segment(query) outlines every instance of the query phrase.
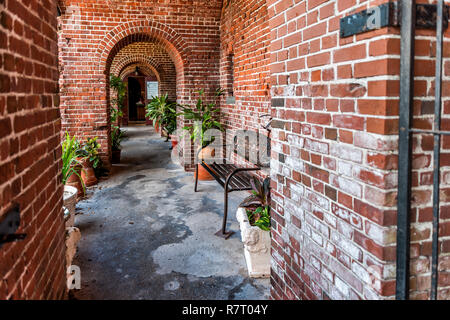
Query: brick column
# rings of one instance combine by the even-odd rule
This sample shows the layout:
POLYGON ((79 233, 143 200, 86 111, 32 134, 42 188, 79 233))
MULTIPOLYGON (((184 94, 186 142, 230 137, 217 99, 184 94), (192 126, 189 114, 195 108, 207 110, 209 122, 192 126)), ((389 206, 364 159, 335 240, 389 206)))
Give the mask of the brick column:
POLYGON ((339 19, 354 12, 367 8, 368 4, 356 5, 356 1, 307 1, 293 2, 289 1, 269 1, 271 37, 271 53, 272 113, 280 129, 273 130, 272 164, 273 210, 273 240, 272 297, 276 299, 375 299, 392 297, 395 292, 395 280, 397 159, 399 56, 399 29, 388 28, 344 38, 339 36, 339 19))
POLYGON ((26 233, 25 240, 4 244, 0 248, 0 299, 60 299, 66 295, 65 250, 64 238, 65 234, 64 221, 62 209, 61 156, 60 133, 61 126, 59 110, 58 83, 56 1, 27 1, 9 0, 0 4, 1 17, 0 32, 0 59, 2 63, 0 69, 0 220, 4 219, 9 210, 18 204, 20 211, 20 226, 16 233, 26 233))

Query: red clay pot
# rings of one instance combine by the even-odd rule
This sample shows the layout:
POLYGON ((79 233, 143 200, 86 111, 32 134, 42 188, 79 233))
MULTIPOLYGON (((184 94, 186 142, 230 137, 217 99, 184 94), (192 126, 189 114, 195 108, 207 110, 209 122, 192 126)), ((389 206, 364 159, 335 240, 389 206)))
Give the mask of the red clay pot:
POLYGON ((159 121, 155 121, 154 125, 156 133, 157 132, 159 132, 159 121))
POLYGON ((98 182, 97 178, 96 178, 94 169, 93 169, 91 161, 88 159, 79 158, 81 159, 78 159, 82 166, 81 174, 81 178, 83 181, 85 185, 85 187, 88 187, 94 185, 98 182))
POLYGON ((215 149, 208 146, 204 148, 198 153, 199 160, 200 159, 209 159, 215 156, 215 149))
MULTIPOLYGON (((197 166, 198 168, 198 179, 201 180, 205 181, 214 180, 214 179, 210 174, 203 166, 198 164, 197 166)), ((208 159, 215 156, 215 149, 211 148, 207 146, 200 151, 198 155, 199 159, 208 159)), ((212 170, 209 166, 208 167, 212 170)))
MULTIPOLYGON (((83 197, 84 195, 84 191, 80 177, 74 173, 67 179, 66 184, 67 186, 71 186, 77 188, 78 191, 77 196, 79 197, 83 197)), ((74 166, 79 173, 83 170, 82 169, 81 165, 78 164, 74 166)))
POLYGON ((177 146, 178 142, 178 137, 175 135, 170 134, 169 136, 172 144, 172 148, 175 148, 177 146))
POLYGON ((214 179, 210 174, 202 165, 198 164, 197 163, 198 173, 198 180, 205 181, 207 181, 214 180, 214 179))

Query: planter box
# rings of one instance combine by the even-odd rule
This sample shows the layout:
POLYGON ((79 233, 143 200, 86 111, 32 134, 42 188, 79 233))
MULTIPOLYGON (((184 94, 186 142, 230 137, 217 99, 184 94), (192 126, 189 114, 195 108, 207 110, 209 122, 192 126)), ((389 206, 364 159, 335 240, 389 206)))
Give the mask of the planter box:
POLYGON ((251 226, 248 220, 245 208, 238 208, 236 216, 240 226, 242 241, 244 245, 244 253, 247 265, 249 276, 253 278, 270 278, 270 263, 271 257, 270 255, 271 239, 269 231, 265 231, 255 226, 251 226))
POLYGON ((79 229, 75 227, 70 227, 66 228, 65 242, 66 250, 66 269, 72 265, 72 262, 77 250, 77 244, 78 242, 81 238, 81 234, 79 229))
POLYGON ((76 187, 64 185, 63 202, 63 206, 69 211, 69 215, 67 216, 65 220, 66 228, 75 226, 74 225, 75 210, 75 206, 77 201, 77 195, 78 191, 76 187))

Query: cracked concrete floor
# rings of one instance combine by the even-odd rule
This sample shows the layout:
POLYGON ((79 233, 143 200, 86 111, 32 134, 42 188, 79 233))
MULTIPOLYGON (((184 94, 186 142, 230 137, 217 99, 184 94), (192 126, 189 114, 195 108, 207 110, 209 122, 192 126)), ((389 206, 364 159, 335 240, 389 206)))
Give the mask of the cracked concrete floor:
POLYGON ((223 213, 223 189, 214 181, 206 182, 200 181, 198 194, 193 191, 193 175, 171 161, 169 148, 170 143, 159 137, 150 126, 125 127, 127 139, 123 141, 121 164, 115 165, 108 179, 101 181, 88 195, 87 199, 78 202, 75 223, 82 235, 73 264, 81 268, 82 289, 73 292, 74 299, 245 299, 268 299, 270 283, 268 279, 252 279, 248 277, 239 229, 235 214, 238 204, 247 194, 240 192, 230 194, 228 229, 237 232, 227 241, 214 235, 221 225, 223 213))

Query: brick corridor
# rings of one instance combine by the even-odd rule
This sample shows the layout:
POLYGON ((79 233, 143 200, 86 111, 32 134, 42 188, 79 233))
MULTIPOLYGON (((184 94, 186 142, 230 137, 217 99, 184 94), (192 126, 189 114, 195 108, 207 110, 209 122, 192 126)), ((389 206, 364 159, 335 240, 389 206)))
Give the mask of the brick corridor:
POLYGON ((238 224, 234 214, 238 203, 246 194, 231 194, 229 217, 231 221, 229 228, 237 232, 228 241, 214 235, 221 225, 223 202, 223 192, 216 182, 200 182, 198 194, 193 192, 193 175, 170 161, 169 145, 149 127, 127 127, 126 131, 129 138, 125 141, 121 164, 114 167, 114 171, 107 181, 100 183, 88 199, 77 204, 78 212, 83 213, 76 216, 76 226, 80 228, 82 236, 74 263, 81 267, 82 289, 74 294, 76 299, 268 299, 269 289, 269 280, 252 280, 248 278, 238 224))

